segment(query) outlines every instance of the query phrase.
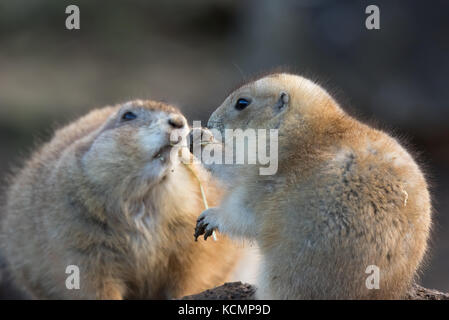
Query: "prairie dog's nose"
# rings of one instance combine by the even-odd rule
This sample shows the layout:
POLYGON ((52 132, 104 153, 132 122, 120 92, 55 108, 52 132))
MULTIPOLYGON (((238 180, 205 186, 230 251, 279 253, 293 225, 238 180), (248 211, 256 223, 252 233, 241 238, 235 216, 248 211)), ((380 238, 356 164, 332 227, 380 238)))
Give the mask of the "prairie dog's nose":
POLYGON ((170 116, 168 121, 169 125, 176 129, 180 129, 184 127, 185 126, 185 122, 183 117, 179 115, 174 114, 170 115, 170 116))

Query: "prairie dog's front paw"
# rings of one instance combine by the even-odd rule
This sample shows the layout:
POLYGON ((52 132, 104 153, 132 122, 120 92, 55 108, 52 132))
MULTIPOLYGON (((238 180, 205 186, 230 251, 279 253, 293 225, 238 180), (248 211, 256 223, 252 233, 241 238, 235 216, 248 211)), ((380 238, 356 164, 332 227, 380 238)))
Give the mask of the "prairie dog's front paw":
POLYGON ((217 210, 218 212, 217 208, 210 208, 202 212, 197 221, 194 237, 196 242, 198 237, 204 234, 204 240, 205 240, 213 234, 214 230, 218 230, 218 224, 216 218, 217 210))

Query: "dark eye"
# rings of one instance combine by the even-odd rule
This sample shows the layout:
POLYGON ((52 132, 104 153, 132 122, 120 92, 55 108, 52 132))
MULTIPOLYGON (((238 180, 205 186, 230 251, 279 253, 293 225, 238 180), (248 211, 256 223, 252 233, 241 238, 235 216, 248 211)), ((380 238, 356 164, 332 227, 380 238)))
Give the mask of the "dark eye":
POLYGON ((135 113, 128 111, 129 112, 124 113, 122 117, 122 120, 127 121, 133 120, 137 118, 137 115, 135 113))
POLYGON ((242 110, 248 106, 251 102, 248 100, 243 98, 239 98, 241 99, 238 99, 235 105, 235 108, 238 110, 242 110))

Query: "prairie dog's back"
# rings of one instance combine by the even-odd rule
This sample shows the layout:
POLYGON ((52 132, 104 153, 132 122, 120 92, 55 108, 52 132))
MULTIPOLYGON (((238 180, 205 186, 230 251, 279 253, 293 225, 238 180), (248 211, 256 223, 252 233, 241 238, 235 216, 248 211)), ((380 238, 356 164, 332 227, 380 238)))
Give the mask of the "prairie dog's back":
MULTIPOLYGON (((12 180, 12 185, 7 194, 18 191, 13 187, 18 184, 27 185, 37 183, 45 183, 45 178, 40 179, 40 175, 47 176, 49 171, 53 170, 56 163, 61 157, 62 153, 76 142, 97 130, 104 124, 107 118, 117 111, 117 107, 106 107, 106 108, 95 110, 72 123, 56 131, 51 140, 40 147, 35 151, 30 159, 26 161, 23 168, 12 180)), ((24 197, 22 201, 28 202, 31 199, 24 197)), ((20 191, 16 196, 20 197, 20 191)))
MULTIPOLYGON (((108 107, 103 109, 93 111, 69 125, 56 131, 52 139, 37 150, 29 160, 25 162, 24 168, 14 178, 7 193, 7 201, 5 209, 7 213, 3 218, 3 237, 6 242, 18 241, 17 246, 25 248, 24 242, 28 242, 33 238, 40 239, 41 237, 35 233, 36 231, 32 224, 38 225, 42 224, 39 208, 34 209, 39 203, 39 201, 51 201, 52 195, 47 188, 51 188, 55 182, 51 178, 54 170, 63 153, 76 142, 82 139, 101 127, 107 118, 118 108, 108 107), (17 229, 26 233, 27 237, 21 235, 17 238, 17 229), (23 222, 24 216, 34 223, 28 224, 23 222), (7 212, 18 212, 14 215, 7 212)), ((37 252, 30 252, 33 255, 41 254, 37 252)), ((7 245, 5 250, 9 250, 7 245)))
MULTIPOLYGON (((383 133, 369 130, 365 134, 361 127, 357 139, 344 141, 325 152, 321 162, 314 156, 314 161, 304 173, 299 166, 282 169, 289 174, 288 183, 255 209, 273 212, 264 223, 265 236, 260 237, 261 246, 269 257, 269 264, 274 273, 279 273, 277 263, 296 250, 298 257, 286 259, 300 276, 296 287, 292 285, 288 291, 281 286, 273 286, 272 294, 282 297, 313 298, 327 297, 331 299, 402 298, 414 279, 418 268, 427 248, 427 240, 431 223, 430 212, 430 200, 424 176, 406 151, 393 139, 383 133), (368 290, 365 283, 374 267, 380 270, 379 289, 368 290), (273 229, 273 221, 281 221, 283 228, 273 229)), ((279 272, 289 279, 292 274, 279 272)))
POLYGON ((72 123, 67 126, 60 129, 55 132, 52 144, 54 148, 65 148, 72 143, 88 135, 98 129, 105 124, 106 120, 115 112, 117 112, 120 106, 115 107, 107 107, 99 109, 94 110, 72 123))

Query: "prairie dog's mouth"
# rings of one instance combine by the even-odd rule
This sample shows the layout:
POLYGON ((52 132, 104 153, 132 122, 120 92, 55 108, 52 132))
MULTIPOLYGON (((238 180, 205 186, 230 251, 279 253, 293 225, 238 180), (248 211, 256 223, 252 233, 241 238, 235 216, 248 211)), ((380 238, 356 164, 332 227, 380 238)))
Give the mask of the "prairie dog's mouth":
POLYGON ((168 158, 171 154, 172 149, 178 149, 184 147, 185 147, 186 141, 184 136, 179 136, 178 138, 177 136, 177 141, 173 138, 175 137, 170 137, 169 141, 168 141, 155 152, 153 156, 153 159, 158 159, 163 161, 168 159, 168 158))
POLYGON ((168 158, 169 157, 172 150, 172 149, 176 148, 180 148, 185 147, 185 146, 180 139, 180 141, 176 143, 173 143, 171 142, 163 146, 154 154, 153 159, 158 159, 163 160, 168 158))
POLYGON ((171 150, 174 146, 175 145, 169 144, 166 145, 162 147, 154 154, 153 159, 165 157, 169 154, 171 150))

